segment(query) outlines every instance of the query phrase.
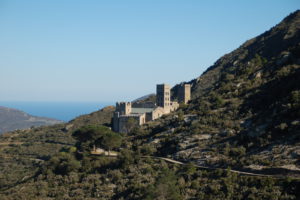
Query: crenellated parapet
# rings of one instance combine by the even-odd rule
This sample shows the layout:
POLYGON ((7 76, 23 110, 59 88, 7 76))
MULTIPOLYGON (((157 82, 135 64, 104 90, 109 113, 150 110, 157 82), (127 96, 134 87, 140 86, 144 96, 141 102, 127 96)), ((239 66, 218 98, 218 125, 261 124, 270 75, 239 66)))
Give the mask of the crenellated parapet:
POLYGON ((119 112, 121 116, 122 115, 125 115, 130 114, 132 109, 131 102, 117 102, 116 105, 116 112, 119 112))

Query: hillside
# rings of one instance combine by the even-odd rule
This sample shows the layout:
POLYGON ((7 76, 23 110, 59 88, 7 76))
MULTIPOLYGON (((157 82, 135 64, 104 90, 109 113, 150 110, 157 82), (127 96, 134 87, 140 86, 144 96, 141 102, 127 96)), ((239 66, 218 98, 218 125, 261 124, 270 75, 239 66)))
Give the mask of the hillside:
MULTIPOLYGON (((281 116, 288 123, 297 125, 299 115, 298 111, 299 76, 300 52, 299 48, 300 34, 300 12, 298 11, 287 17, 279 24, 261 35, 246 42, 236 50, 222 57, 212 66, 198 78, 188 82, 192 84, 192 92, 193 98, 189 106, 182 110, 188 113, 198 113, 201 117, 209 115, 212 116, 220 114, 229 118, 232 124, 235 120, 238 124, 242 124, 243 131, 254 136, 251 128, 256 127, 264 126, 263 130, 259 129, 257 135, 262 135, 267 128, 281 116), (290 116, 282 115, 289 113, 290 116), (234 114, 234 111, 236 116, 228 116, 234 114), (257 124, 259 120, 261 124, 257 124)), ((223 128, 228 128, 227 124, 223 122, 223 128)), ((176 92, 176 85, 172 90, 176 92)), ((239 132, 235 129, 234 132, 239 132)))
MULTIPOLYGON (((242 158, 248 161, 254 155, 262 159, 260 167, 264 167, 263 161, 272 162, 267 164, 273 167, 287 165, 294 169, 299 169, 299 164, 297 160, 299 150, 299 102, 300 86, 299 82, 300 74, 300 12, 298 11, 287 17, 279 24, 261 35, 246 42, 236 50, 222 57, 201 76, 189 82, 193 85, 193 99, 187 108, 182 109, 185 114, 192 113, 197 116, 181 127, 184 131, 184 139, 190 141, 195 140, 198 135, 210 133, 210 150, 202 144, 205 148, 198 147, 190 148, 185 147, 177 149, 173 155, 187 160, 186 154, 195 161, 200 162, 209 154, 210 159, 205 159, 205 165, 224 165, 224 160, 237 156, 223 155, 229 153, 231 147, 248 152, 242 158), (191 127, 186 132, 183 127, 191 127), (223 152, 217 155, 212 151, 223 152), (194 155, 188 154, 192 151, 194 155)), ((247 163, 239 163, 241 157, 232 162, 238 162, 241 166, 247 163)), ((229 165, 227 160, 225 165, 229 165)))
POLYGON ((52 125, 60 123, 62 123, 62 121, 57 120, 44 117, 38 117, 30 115, 22 111, 15 109, 0 106, 0 134, 5 132, 12 131, 18 129, 27 129, 34 126, 35 127, 48 125, 52 125))
MULTIPOLYGON (((1 148, 1 171, 5 172, 0 179, 0 199, 157 199, 256 199, 300 199, 300 83, 300 10, 286 17, 282 22, 263 34, 246 42, 234 51, 224 56, 199 77, 191 81, 193 98, 188 105, 183 105, 175 112, 135 129, 127 135, 113 133, 110 129, 99 124, 109 125, 109 118, 113 111, 112 107, 76 119, 67 124, 31 130, 6 134, 0 138, 10 144, 1 148), (116 152, 117 156, 101 156, 90 153, 94 145, 116 152), (23 166, 16 175, 10 166, 16 167, 23 166), (32 149, 42 141, 43 147, 39 146, 40 153, 32 149)), ((176 97, 176 85, 173 89, 173 96, 176 97)))
POLYGON ((19 130, 8 133, 5 133, 0 136, 0 171, 2 172, 0 176, 0 191, 13 186, 35 175, 43 164, 45 160, 47 160, 56 153, 57 153, 62 149, 75 145, 75 141, 70 134, 75 130, 77 126, 83 125, 105 124, 109 123, 112 115, 113 107, 109 106, 98 111, 76 118, 68 123, 60 123, 55 125, 39 127, 23 130, 19 130), (72 124, 76 121, 76 125, 72 124))
POLYGON ((68 129, 72 130, 76 130, 76 129, 85 125, 95 125, 104 124, 110 126, 111 122, 111 118, 112 118, 115 107, 113 106, 107 106, 107 107, 89 114, 83 115, 76 118, 70 121, 67 125, 68 129))

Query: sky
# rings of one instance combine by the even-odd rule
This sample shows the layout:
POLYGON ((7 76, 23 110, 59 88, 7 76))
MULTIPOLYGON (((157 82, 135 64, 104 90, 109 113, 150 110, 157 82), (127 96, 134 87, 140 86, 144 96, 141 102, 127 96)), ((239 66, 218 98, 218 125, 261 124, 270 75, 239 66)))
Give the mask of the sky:
POLYGON ((284 17, 300 8, 300 0, 253 0, 249 1, 235 0, 86 0, 0 0, 0 101, 124 101, 129 101, 144 95, 155 92, 156 84, 165 83, 172 85, 198 77, 221 56, 232 51, 246 41, 262 33, 279 23, 284 17))

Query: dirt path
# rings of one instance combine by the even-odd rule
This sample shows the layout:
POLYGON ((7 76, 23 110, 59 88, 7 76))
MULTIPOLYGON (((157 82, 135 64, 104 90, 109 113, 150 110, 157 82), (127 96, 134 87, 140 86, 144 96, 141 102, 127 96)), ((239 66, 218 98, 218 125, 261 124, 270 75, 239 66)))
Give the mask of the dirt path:
MULTIPOLYGON (((265 177, 270 177, 279 179, 288 178, 296 179, 300 179, 300 178, 296 177, 287 176, 280 174, 275 175, 273 174, 261 174, 249 172, 242 171, 229 169, 223 168, 208 167, 195 164, 192 164, 196 167, 201 169, 212 170, 225 170, 242 175, 248 176, 265 177)), ((149 158, 163 160, 170 163, 181 165, 187 165, 190 163, 186 163, 168 158, 163 157, 151 156, 140 156, 143 158, 149 158)), ((118 156, 118 154, 117 152, 113 152, 116 153, 112 156, 118 156)), ((99 154, 91 153, 93 154, 91 155, 101 155, 99 154)), ((109 155, 100 154, 103 156, 107 156, 109 155)))
MULTIPOLYGON (((287 176, 282 175, 278 174, 280 175, 261 174, 254 173, 241 171, 229 169, 220 168, 208 167, 203 166, 199 165, 193 164, 195 167, 208 170, 218 170, 216 169, 225 170, 229 170, 231 172, 236 173, 242 175, 252 176, 263 177, 267 177, 278 178, 282 179, 283 178, 287 178, 289 177, 295 179, 300 179, 300 178, 287 176)), ((149 156, 143 156, 141 157, 147 158, 151 158, 163 160, 170 163, 182 165, 186 165, 189 163, 184 163, 179 161, 168 158, 163 157, 149 156)))
POLYGON ((13 145, 20 145, 24 143, 25 142, 0 142, 0 146, 4 146, 13 145))

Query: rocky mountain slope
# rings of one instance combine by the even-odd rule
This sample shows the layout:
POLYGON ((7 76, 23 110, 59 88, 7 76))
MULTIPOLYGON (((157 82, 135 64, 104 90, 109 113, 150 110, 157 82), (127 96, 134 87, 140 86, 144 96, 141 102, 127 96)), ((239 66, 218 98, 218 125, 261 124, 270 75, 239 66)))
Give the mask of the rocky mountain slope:
MULTIPOLYGON (((193 98, 188 105, 182 105, 177 111, 145 125, 134 129, 127 135, 121 134, 117 137, 106 127, 94 125, 103 124, 108 126, 113 107, 74 120, 66 124, 15 132, 3 135, 1 139, 6 142, 0 149, 1 171, 5 172, 0 176, 0 199, 177 199, 300 199, 300 111, 300 11, 296 11, 270 30, 248 41, 236 50, 222 57, 201 76, 191 81, 193 98), (89 154, 94 145, 116 151, 118 156, 102 156, 89 154), (122 142, 116 142, 110 138, 122 138, 122 142)), ((173 95, 176 96, 176 85, 173 89, 173 95)))
POLYGON ((38 117, 30 115, 22 111, 15 109, 0 106, 0 134, 5 132, 12 131, 18 129, 25 129, 29 128, 33 126, 35 127, 39 126, 52 125, 60 123, 62 123, 62 121, 57 120, 44 117, 38 117))
MULTIPOLYGON (((300 132, 300 111, 300 12, 298 11, 288 16, 279 24, 261 35, 246 42, 236 50, 222 57, 201 76, 191 81, 193 98, 189 105, 178 112, 185 115, 180 123, 177 119, 171 119, 162 120, 163 127, 168 130, 154 135, 153 139, 158 139, 162 141, 164 137, 168 138, 171 132, 175 137, 170 138, 165 142, 160 143, 160 148, 169 150, 164 154, 180 159, 197 162, 209 166, 218 166, 240 168, 267 169, 272 168, 295 169, 299 174, 300 132), (174 144, 174 149, 170 151, 170 144, 174 144)), ((162 124, 149 128, 151 135, 162 124)), ((176 86, 172 89, 176 93, 176 86)))

